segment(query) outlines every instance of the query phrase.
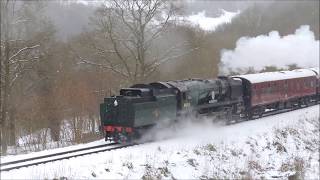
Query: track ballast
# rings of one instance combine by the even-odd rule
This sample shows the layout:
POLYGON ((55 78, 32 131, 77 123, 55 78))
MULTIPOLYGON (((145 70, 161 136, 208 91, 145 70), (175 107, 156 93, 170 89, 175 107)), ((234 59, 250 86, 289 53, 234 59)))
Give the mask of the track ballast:
POLYGON ((1 164, 1 172, 5 171, 9 171, 15 169, 37 165, 61 160, 66 159, 68 159, 81 156, 88 155, 96 153, 108 151, 115 150, 128 147, 131 146, 137 145, 136 143, 124 144, 112 143, 108 143, 110 144, 106 144, 89 147, 72 150, 57 153, 53 154, 44 155, 36 157, 29 158, 18 160, 2 163, 1 164))
MULTIPOLYGON (((117 143, 107 143, 109 144, 105 144, 88 147, 82 148, 51 154, 44 155, 30 158, 23 159, 1 163, 1 168, 0 172, 9 171, 15 169, 37 165, 61 160, 68 159, 81 156, 108 151, 110 151, 124 148, 136 145, 140 145, 136 143, 121 144, 117 143)), ((255 117, 250 120, 255 120, 259 118, 271 116, 288 112, 296 110, 302 109, 316 105, 319 105, 319 102, 314 102, 314 104, 313 105, 296 108, 286 109, 275 111, 271 111, 265 114, 261 117, 255 117)), ((230 125, 247 121, 248 120, 243 119, 239 119, 233 123, 230 123, 230 125)))

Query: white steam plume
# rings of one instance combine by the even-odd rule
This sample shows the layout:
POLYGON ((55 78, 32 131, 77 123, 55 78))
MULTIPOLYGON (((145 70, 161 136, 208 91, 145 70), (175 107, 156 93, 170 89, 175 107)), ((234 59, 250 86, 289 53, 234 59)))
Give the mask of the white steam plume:
POLYGON ((300 67, 319 67, 319 40, 316 40, 314 34, 310 29, 308 25, 303 25, 292 34, 281 37, 277 31, 273 31, 266 35, 262 35, 255 37, 243 37, 238 40, 236 44, 236 48, 233 50, 222 50, 221 55, 220 74, 227 74, 231 71, 239 72, 243 72, 250 67, 252 67, 256 70, 260 71, 266 66, 274 66, 283 68, 287 68, 287 65, 294 64, 298 65, 300 67))
POLYGON ((206 136, 208 138, 212 138, 212 132, 216 132, 219 128, 225 125, 226 121, 222 119, 218 120, 213 117, 196 117, 192 115, 187 116, 189 117, 179 117, 178 122, 174 122, 169 119, 164 119, 159 121, 156 126, 150 129, 147 133, 143 134, 142 138, 137 142, 155 141, 159 141, 171 139, 182 138, 187 138, 191 137, 195 138, 199 138, 199 140, 206 140, 206 136))

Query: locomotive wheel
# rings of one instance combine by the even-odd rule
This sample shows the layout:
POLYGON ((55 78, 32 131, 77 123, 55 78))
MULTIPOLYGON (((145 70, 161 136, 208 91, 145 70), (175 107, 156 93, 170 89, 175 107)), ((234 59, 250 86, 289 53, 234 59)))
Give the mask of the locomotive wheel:
POLYGON ((307 107, 310 106, 310 98, 308 97, 306 98, 305 99, 305 104, 307 107))
POLYGON ((258 109, 257 107, 257 111, 256 109, 258 117, 261 118, 262 117, 265 110, 265 108, 263 107, 259 107, 258 109))
POLYGON ((113 137, 113 141, 117 143, 119 142, 119 138, 118 135, 116 135, 113 137))
POLYGON ((251 120, 253 118, 253 114, 250 110, 248 113, 247 111, 247 115, 246 113, 247 120, 251 120))
POLYGON ((305 104, 305 100, 306 99, 302 98, 298 100, 298 108, 304 107, 302 106, 305 104))
POLYGON ((127 136, 127 142, 130 143, 132 142, 132 136, 127 136))
POLYGON ((123 135, 124 134, 119 134, 119 141, 120 143, 124 143, 128 142, 128 140, 127 136, 123 135))

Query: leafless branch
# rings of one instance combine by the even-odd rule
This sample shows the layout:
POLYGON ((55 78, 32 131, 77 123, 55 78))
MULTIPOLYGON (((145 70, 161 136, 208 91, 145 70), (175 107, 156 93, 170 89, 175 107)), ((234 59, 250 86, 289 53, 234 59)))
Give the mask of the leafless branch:
MULTIPOLYGON (((92 48, 94 49, 97 55, 104 57, 108 57, 108 55, 114 56, 125 71, 127 76, 134 81, 144 80, 147 72, 152 72, 161 64, 179 56, 172 56, 171 53, 179 48, 171 48, 161 56, 156 58, 150 63, 149 57, 152 52, 151 48, 157 47, 152 45, 155 41, 165 30, 168 26, 169 20, 173 13, 173 7, 165 3, 168 1, 158 0, 139 1, 131 0, 110 0, 108 6, 98 11, 99 15, 96 20, 98 31, 104 33, 105 40, 111 48, 111 51, 107 50, 103 45, 99 46, 97 42, 93 42, 92 48), (163 11, 167 13, 165 17, 163 17, 163 11), (141 77, 144 79, 139 79, 141 77)), ((105 65, 109 68, 114 68, 111 63, 107 61, 105 65)))
POLYGON ((17 56, 22 52, 26 50, 33 49, 41 46, 39 45, 34 45, 36 46, 26 47, 25 47, 19 50, 10 57, 9 60, 10 61, 17 56))
POLYGON ((30 59, 22 59, 12 60, 10 63, 10 65, 18 63, 19 63, 34 62, 39 60, 41 58, 37 57, 33 57, 30 59))
POLYGON ((181 48, 188 45, 188 43, 187 42, 183 42, 178 44, 177 44, 169 48, 164 52, 162 54, 160 57, 155 57, 153 61, 147 64, 148 67, 152 67, 165 59, 167 59, 173 52, 177 51, 181 48))
POLYGON ((146 75, 146 77, 150 75, 157 70, 158 67, 163 64, 167 62, 180 57, 190 53, 193 51, 200 49, 197 47, 198 48, 194 48, 187 51, 183 53, 176 55, 167 57, 159 61, 154 62, 153 64, 149 66, 148 71, 148 73, 147 71, 145 77, 146 75))
POLYGON ((119 70, 118 70, 112 66, 104 65, 106 64, 101 64, 90 61, 84 59, 83 58, 79 64, 83 63, 91 65, 98 66, 100 67, 109 69, 116 73, 120 75, 128 78, 130 76, 128 75, 123 72, 119 70))
POLYGON ((108 61, 109 65, 106 64, 96 63, 92 61, 87 60, 79 55, 72 49, 70 50, 74 52, 74 56, 75 54, 79 60, 80 59, 81 62, 77 63, 80 64, 87 64, 100 67, 103 68, 109 69, 110 70, 126 78, 127 78, 131 77, 126 73, 118 69, 117 68, 116 66, 111 63, 111 62, 106 59, 108 61))

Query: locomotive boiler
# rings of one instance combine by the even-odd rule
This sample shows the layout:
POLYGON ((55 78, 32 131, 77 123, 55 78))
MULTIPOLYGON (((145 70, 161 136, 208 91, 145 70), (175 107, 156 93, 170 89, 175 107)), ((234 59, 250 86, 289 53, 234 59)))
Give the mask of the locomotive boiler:
POLYGON ((134 85, 129 88, 124 88, 120 90, 120 95, 106 98, 100 106, 100 114, 106 140, 122 141, 129 141, 133 138, 137 138, 147 129, 165 120, 171 122, 184 119, 181 117, 193 114, 201 116, 217 116, 217 119, 232 119, 232 116, 240 114, 243 110, 243 89, 241 80, 227 77, 218 77, 220 78, 210 80, 192 79, 176 81, 158 82, 147 84, 138 84, 134 85))
MULTIPOLYGON (((188 115, 217 117, 212 119, 222 120, 226 123, 239 120, 247 120, 256 117, 260 117, 273 111, 286 110, 290 110, 319 103, 320 99, 320 83, 319 68, 312 68, 310 69, 301 69, 290 71, 283 71, 241 75, 229 77, 222 76, 215 79, 201 80, 203 79, 192 79, 176 81, 159 82, 155 82, 148 84, 136 84, 128 88, 124 88, 120 90, 120 95, 105 98, 103 103, 100 106, 101 123, 105 134, 105 139, 120 142, 129 141, 133 138, 139 137, 143 132, 151 127, 163 122, 167 122, 172 123, 185 120, 188 115)), ((197 121, 202 118, 196 118, 197 121)))

